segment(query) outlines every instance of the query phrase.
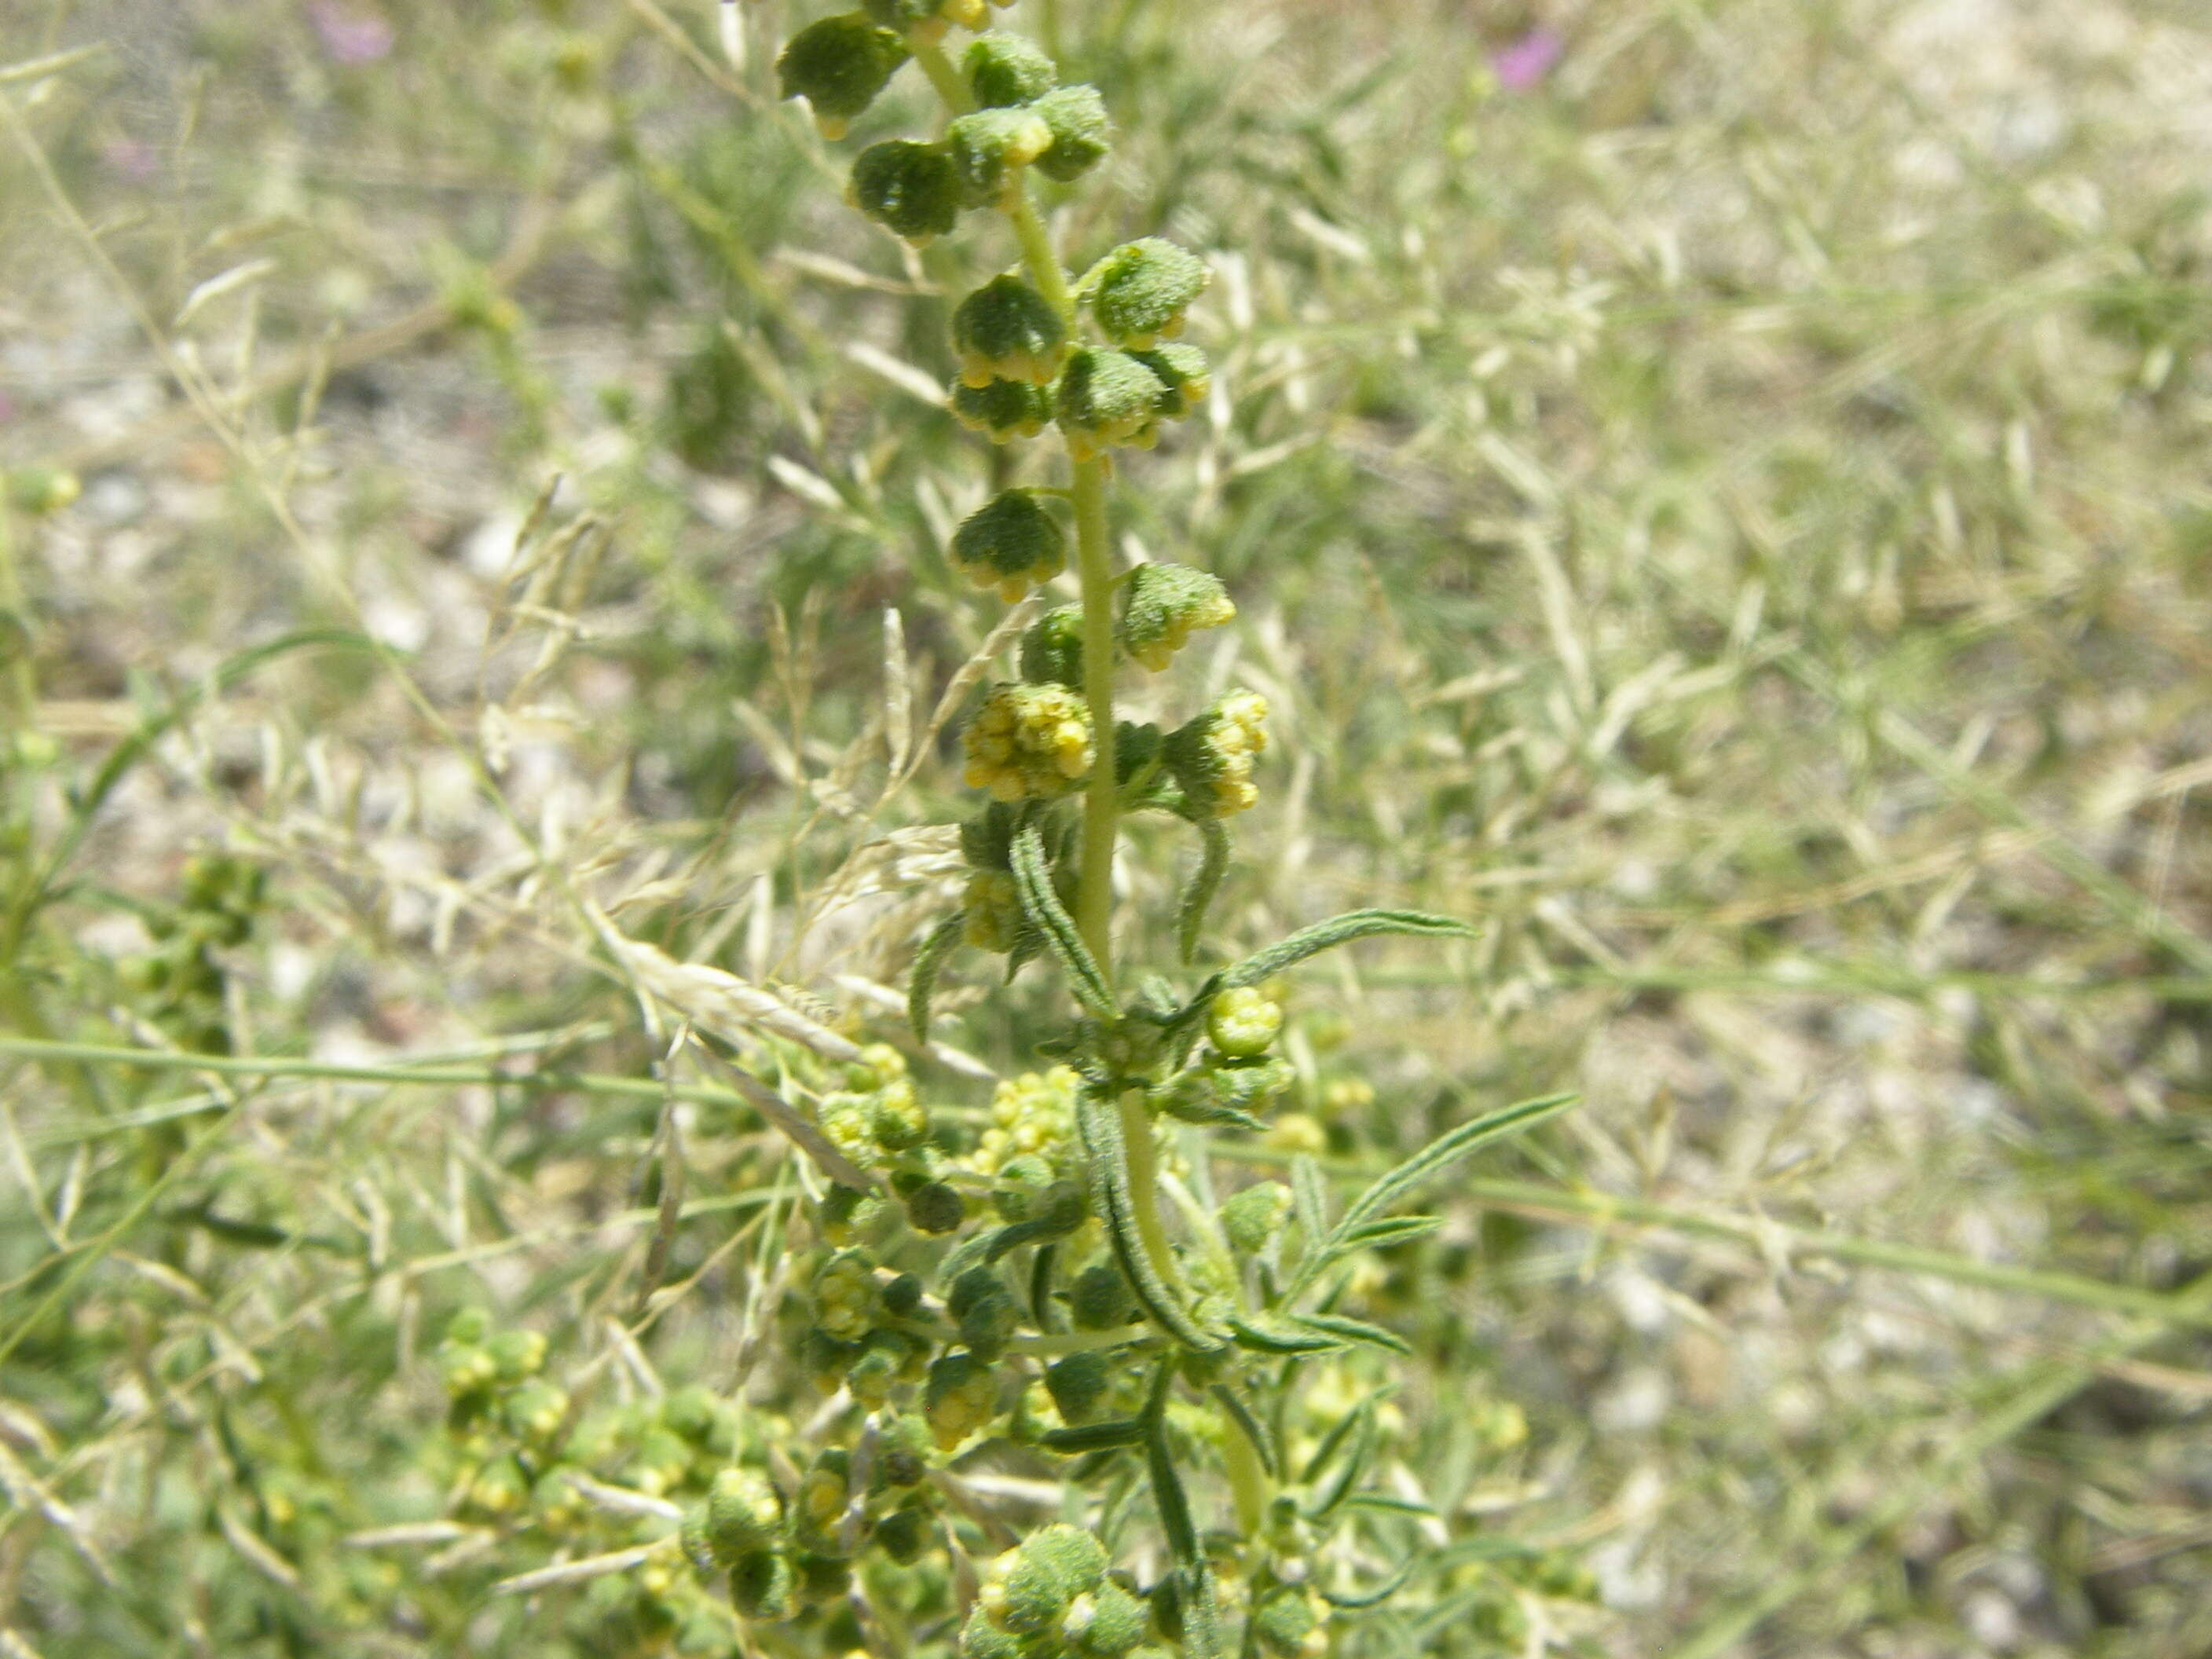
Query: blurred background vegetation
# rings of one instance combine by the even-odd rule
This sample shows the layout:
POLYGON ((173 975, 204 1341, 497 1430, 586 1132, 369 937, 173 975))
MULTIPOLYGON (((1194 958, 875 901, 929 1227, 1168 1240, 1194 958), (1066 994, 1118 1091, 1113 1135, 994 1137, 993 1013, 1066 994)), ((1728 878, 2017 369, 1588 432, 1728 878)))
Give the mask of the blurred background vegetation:
MULTIPOLYGON (((2212 491, 2206 487, 2212 27, 2170 0, 1029 0, 1012 15, 1103 88, 1123 133, 1108 180, 1055 228, 1079 254, 1162 226, 1215 265, 1193 333, 1221 366, 1211 407, 1119 492, 1126 544, 1219 572, 1243 617, 1180 673, 1266 692, 1277 738, 1223 910, 1234 945, 1355 903, 1416 904, 1480 922, 1480 942, 1436 954, 1371 947, 1295 990, 1296 1133, 1348 1164, 1412 1146, 1473 1109, 1565 1086, 1585 1104, 1458 1184, 1445 1233, 1392 1261, 1382 1305, 1415 1346, 1393 1449, 1442 1575, 1425 1615, 1376 1614, 1346 1652, 2193 1656, 2212 1650, 2212 491)), ((37 1655, 544 1652, 557 1613, 485 1595, 497 1563, 346 1540, 441 1514, 435 1329, 475 1301, 550 1334, 561 1364, 773 1391, 743 1369, 767 1255, 732 1217, 781 1152, 750 1115, 700 1090, 685 1121, 690 1199, 649 1317, 627 1326, 659 1192, 662 1049, 576 902, 675 956, 738 971, 854 1030, 881 1030, 918 927, 952 902, 951 731, 922 719, 999 616, 946 574, 945 536, 1006 465, 937 410, 952 255, 910 255, 840 205, 842 163, 772 92, 773 45, 810 8, 749 0, 734 60, 704 0, 0 0, 0 1647, 37 1655), (915 732, 925 759, 911 787, 885 786, 915 732)), ((940 1035, 991 1068, 1017 1068, 1057 994, 1035 972, 1001 997, 956 974, 940 1035)), ((1138 836, 1126 874, 1139 915, 1164 918, 1182 848, 1138 836)))

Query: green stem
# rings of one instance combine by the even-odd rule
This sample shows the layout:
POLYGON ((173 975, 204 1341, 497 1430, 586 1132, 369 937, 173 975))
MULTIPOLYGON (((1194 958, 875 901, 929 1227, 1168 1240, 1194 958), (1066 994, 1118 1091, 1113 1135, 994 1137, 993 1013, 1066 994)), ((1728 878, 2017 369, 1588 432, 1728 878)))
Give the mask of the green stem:
POLYGON ((1160 1214, 1158 1200, 1158 1177, 1152 1121, 1140 1089, 1124 1090, 1117 1101, 1133 1218, 1152 1267, 1163 1282, 1182 1293, 1184 1285, 1160 1214))
POLYGON ((1256 1451, 1238 1424, 1224 1420, 1221 1442, 1224 1469, 1231 1488, 1240 1529, 1248 1541, 1260 1537, 1270 1495, 1268 1480, 1256 1451))
POLYGON ((1025 186, 1012 205, 1005 209, 1022 248, 1024 264, 1042 295, 1058 311, 1073 332, 1076 313, 1074 299, 1063 268, 1046 228, 1025 186))
POLYGON ((971 112, 975 106, 969 88, 941 44, 914 46, 910 39, 914 58, 951 113, 956 116, 971 112))
POLYGON ((1119 810, 1114 695, 1113 571, 1104 501, 1107 462, 1102 458, 1074 463, 1072 495, 1075 511, 1082 603, 1085 695, 1093 732, 1094 758, 1085 803, 1077 910, 1078 925, 1111 990, 1115 981, 1111 943, 1113 866, 1119 810))

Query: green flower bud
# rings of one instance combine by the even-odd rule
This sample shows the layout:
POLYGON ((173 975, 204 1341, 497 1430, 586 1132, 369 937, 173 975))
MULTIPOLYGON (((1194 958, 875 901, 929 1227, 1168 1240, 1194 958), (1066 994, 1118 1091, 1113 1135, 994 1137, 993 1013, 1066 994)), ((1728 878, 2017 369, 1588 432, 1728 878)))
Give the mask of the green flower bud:
POLYGON ((1005 490, 966 519, 956 531, 949 548, 954 567, 979 586, 995 587, 1008 604, 1019 600, 1031 586, 1051 580, 1065 568, 1066 533, 1030 490, 1018 489, 1005 490))
POLYGON ((1250 1129, 1259 1128, 1255 1116, 1296 1080, 1295 1068, 1280 1058, 1208 1063, 1184 1071, 1152 1095, 1155 1103, 1163 1110, 1182 1121, 1199 1124, 1223 1124, 1250 1129))
POLYGON ((1316 1645, 1315 1638, 1322 1637, 1320 1610, 1312 1594, 1303 1588, 1285 1586, 1267 1594, 1251 1613, 1251 1631, 1260 1650, 1279 1659, 1297 1659, 1327 1651, 1325 1639, 1316 1645))
POLYGON ((1200 348, 1174 341, 1149 349, 1132 350, 1131 355, 1146 366, 1167 389, 1158 408, 1164 419, 1182 419, 1206 398, 1212 389, 1212 366, 1200 348))
POLYGON ((441 1382, 449 1397, 457 1401, 476 1398, 489 1390, 497 1380, 497 1366, 492 1356, 482 1346, 453 1344, 450 1340, 441 1346, 439 1357, 441 1382))
POLYGON ((515 1329, 496 1333, 486 1342, 485 1350, 491 1358, 501 1382, 511 1384, 523 1381, 536 1373, 543 1365, 548 1348, 545 1336, 533 1330, 515 1329))
POLYGON ((1065 1423, 1079 1425, 1096 1419, 1112 1389, 1118 1365, 1103 1351, 1089 1351, 1066 1355, 1047 1366, 1044 1375, 1045 1387, 1065 1423))
POLYGON ((886 1487, 910 1487, 924 1480, 930 1467, 931 1435, 924 1419, 909 1414, 892 1419, 881 1431, 877 1453, 876 1474, 878 1485, 886 1487))
POLYGON ((868 1351, 864 1341, 840 1339, 818 1325, 808 1328, 803 1340, 801 1359, 813 1382, 825 1393, 835 1392, 851 1369, 868 1351))
POLYGON ((1060 1620, 1077 1596, 1095 1592, 1104 1580, 1107 1561, 1103 1547, 1091 1533, 1065 1523, 1053 1523, 1029 1535, 1018 1548, 999 1556, 986 1577, 976 1605, 1005 1629, 1024 1636, 1042 1632, 1060 1620))
POLYGON ((789 1559, 781 1553, 764 1550, 744 1557, 731 1565, 730 1587, 732 1603, 744 1617, 769 1623, 790 1619, 799 1609, 797 1576, 789 1559))
POLYGON ((456 1311, 449 1320, 443 1335, 444 1342, 456 1346, 481 1345, 488 1339, 491 1328, 490 1316, 485 1309, 479 1307, 467 1307, 456 1311))
POLYGON ((513 1457, 502 1457, 488 1463, 479 1470, 468 1486, 465 1501, 470 1507, 483 1516, 496 1517, 514 1514, 528 1501, 532 1492, 531 1482, 520 1462, 513 1457))
POLYGON ((918 248, 955 228, 962 204, 960 178, 950 160, 936 147, 900 138, 872 144, 854 161, 848 198, 857 210, 918 248))
POLYGON ((1220 1209, 1219 1218, 1224 1234, 1234 1249, 1249 1255, 1261 1253, 1279 1233, 1293 1206, 1290 1189, 1279 1182, 1267 1181, 1247 1187, 1231 1198, 1220 1209))
POLYGON ((1033 1154, 1023 1154, 1012 1158, 999 1168, 992 1194, 993 1204, 1002 1219, 1011 1223, 1028 1221, 1041 1212, 1047 1193, 1055 1183, 1056 1173, 1049 1161, 1033 1154))
POLYGON ((1145 1603, 1126 1589, 1109 1578, 1094 1590, 1077 1595, 1060 1621, 1060 1634, 1079 1651, 1104 1659, 1117 1659, 1142 1643, 1149 1626, 1149 1613, 1145 1603))
POLYGON ((874 1161, 878 1148, 875 1136, 876 1098, 872 1095, 842 1091, 824 1095, 816 1104, 817 1122, 829 1139, 850 1159, 864 1166, 874 1161))
POLYGON ((1112 130, 1103 98, 1095 87, 1080 83, 1048 93, 1029 106, 1049 128, 1052 143, 1036 161, 1040 170, 1058 182, 1072 182, 1104 157, 1110 147, 1112 130))
POLYGON ((1186 249, 1160 238, 1146 238, 1115 248, 1101 261, 1091 277, 1090 303, 1100 328, 1117 343, 1140 349, 1151 349, 1162 336, 1171 338, 1181 333, 1187 308, 1206 287, 1211 276, 1203 262, 1186 249))
POLYGON ((1038 435, 1053 417, 1053 397, 1050 390, 1023 380, 994 380, 988 387, 975 388, 956 382, 951 391, 949 405, 957 420, 968 429, 981 433, 998 444, 1038 435))
POLYGON ((1058 83, 1058 69, 1042 46, 1024 37, 994 30, 979 36, 967 49, 963 64, 977 103, 987 108, 1030 103, 1052 91, 1058 83))
POLYGON ((1000 1358, 1020 1319, 1020 1307, 995 1270, 988 1267, 975 1267, 963 1272, 955 1280, 946 1298, 947 1311, 957 1322, 963 1341, 979 1361, 989 1363, 1000 1358))
POLYGON ((998 1084, 991 1104, 991 1124, 983 1133, 971 1163, 980 1174, 993 1175, 1017 1156, 1031 1153, 1055 1164, 1066 1164, 1074 1137, 1074 1092, 1080 1080, 1071 1067, 1057 1066, 1044 1073, 1024 1073, 998 1084))
POLYGON ((779 1539, 783 1525, 783 1505, 776 1489, 763 1474, 753 1469, 734 1467, 718 1471, 709 1489, 705 1512, 704 1534, 716 1560, 731 1566, 750 1553, 767 1550, 779 1539))
POLYGON ((876 1523, 873 1538, 892 1561, 902 1565, 913 1564, 928 1548, 935 1529, 934 1519, 927 1510, 916 1506, 909 1506, 896 1510, 876 1523))
POLYGON ((972 1612, 962 1632, 960 1650, 963 1659, 1025 1659, 1028 1650, 1020 1638, 994 1622, 980 1605, 972 1612))
POLYGON ((1257 1058, 1273 1043, 1283 1023, 1282 1009, 1255 987, 1239 987, 1218 993, 1208 1005, 1206 1030, 1213 1046, 1226 1056, 1241 1059, 1257 1058))
POLYGON ((908 1077, 908 1067, 904 1055, 888 1043, 877 1042, 863 1047, 857 1059, 846 1066, 847 1086, 863 1091, 886 1088, 908 1077))
POLYGON ((964 781, 970 787, 988 789, 995 799, 1010 802, 1028 799, 1053 799, 1072 793, 1087 775, 1095 755, 1088 708, 1079 696, 1063 686, 1007 684, 995 686, 963 736, 964 781))
POLYGON ((1144 667, 1155 672, 1164 669, 1194 630, 1220 626, 1233 619, 1237 613, 1221 581, 1208 573, 1182 564, 1148 563, 1136 566, 1124 583, 1120 636, 1124 649, 1144 667))
POLYGON ((531 1490, 531 1506, 539 1522, 551 1531, 563 1531, 579 1524, 591 1513, 590 1505, 563 1469, 555 1468, 539 1477, 531 1490))
POLYGON ((966 204, 975 206, 1010 205, 1021 184, 1021 170, 1042 155, 1053 144, 1054 134, 1047 121, 1028 107, 985 108, 958 118, 948 125, 943 142, 964 189, 966 204))
POLYGON ((724 1410, 722 1402, 709 1389, 696 1384, 678 1389, 667 1395, 661 1402, 659 1413, 662 1425, 694 1445, 705 1443, 723 1424, 724 1410))
POLYGON ((848 1500, 849 1455, 841 1449, 830 1449, 822 1453, 800 1482, 793 1505, 793 1519, 799 1537, 811 1549, 834 1550, 834 1535, 846 1511, 848 1500))
POLYGON ((1066 329, 1059 313, 1034 288, 1017 276, 1004 274, 969 295, 955 311, 951 324, 953 344, 961 362, 962 383, 975 389, 987 386, 994 377, 1048 385, 1057 377, 1067 352, 1066 329))
POLYGON ((881 1299, 885 1310, 895 1317, 905 1318, 914 1316, 921 1309, 923 1294, 921 1281, 915 1274, 909 1273, 900 1274, 884 1285, 881 1291, 881 1299))
POLYGON ((991 1421, 995 1413, 996 1385, 989 1366, 970 1353, 957 1351, 940 1357, 930 1367, 924 1389, 924 1414, 939 1451, 950 1452, 991 1421))
POLYGON ((827 1191, 817 1210, 817 1223, 825 1242, 841 1247, 851 1244, 857 1235, 857 1225, 866 1211, 877 1201, 867 1193, 840 1185, 834 1185, 827 1191))
POLYGON ((1071 1291, 1071 1313, 1079 1328, 1095 1330, 1112 1329, 1129 1323, 1134 1307, 1133 1297, 1119 1267, 1110 1261, 1099 1261, 1085 1268, 1077 1278, 1071 1291))
POLYGON ((682 1485, 690 1471, 693 1451, 681 1438, 657 1426, 644 1432, 628 1468, 628 1482, 640 1490, 658 1496, 682 1485))
POLYGON ((906 1199, 907 1216, 911 1225, 921 1233, 940 1236, 957 1231, 966 1218, 966 1203, 958 1191, 942 1182, 929 1182, 915 1189, 906 1199))
POLYGON ((7 501, 18 511, 34 516, 41 516, 63 510, 76 501, 82 494, 82 483, 76 473, 64 470, 34 467, 18 470, 3 475, 7 501))
POLYGON ((825 18, 801 30, 788 40, 776 64, 782 98, 805 97, 823 137, 834 141, 846 136, 851 120, 866 110, 909 53, 897 34, 876 26, 863 14, 856 12, 825 18))
POLYGON ((982 27, 989 12, 985 0, 864 0, 868 15, 886 27, 898 29, 917 47, 938 45, 955 23, 972 30, 982 27))
POLYGON ((1258 799, 1252 775, 1255 757, 1266 748, 1266 701, 1255 692, 1237 690, 1222 698, 1211 708, 1169 735, 1163 748, 1166 763, 1185 791, 1189 808, 1200 817, 1219 817, 1250 808, 1258 799))
POLYGON ((1050 610, 1024 631, 1020 647, 1020 667, 1023 678, 1030 682, 1056 684, 1079 690, 1082 679, 1083 613, 1080 605, 1065 605, 1050 610))
POLYGON ((913 1085, 902 1078, 884 1087, 872 1101, 868 1115, 869 1130, 876 1145, 890 1152, 902 1152, 919 1147, 927 1139, 929 1126, 927 1115, 920 1103, 913 1085))
POLYGON ((877 1306, 872 1260, 860 1250, 845 1250, 830 1258, 816 1273, 812 1286, 816 1324, 832 1337, 851 1342, 866 1334, 877 1306))
POLYGON ((568 1411, 569 1397, 565 1390, 541 1379, 528 1381, 512 1390, 501 1403, 501 1419, 509 1432, 520 1439, 538 1443, 548 1441, 558 1431, 568 1411))
POLYGON ((1159 403, 1165 388, 1146 367, 1123 351, 1087 348, 1072 354, 1055 391, 1057 417, 1073 457, 1079 462, 1093 459, 1104 449, 1118 446, 1149 447, 1157 441, 1159 403))

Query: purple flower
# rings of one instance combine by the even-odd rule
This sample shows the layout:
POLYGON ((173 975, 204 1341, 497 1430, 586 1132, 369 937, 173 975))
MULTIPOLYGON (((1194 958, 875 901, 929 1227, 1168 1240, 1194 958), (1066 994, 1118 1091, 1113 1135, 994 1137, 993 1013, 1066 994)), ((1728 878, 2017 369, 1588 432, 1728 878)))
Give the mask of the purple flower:
POLYGON ((1531 90, 1542 82, 1564 53, 1565 41, 1555 29, 1538 25, 1510 46, 1492 55, 1492 69, 1501 88, 1516 93, 1531 90))
POLYGON ((356 12, 331 0, 315 0, 307 8, 310 21, 328 58, 342 64, 362 64, 380 60, 391 52, 394 38, 391 25, 380 14, 356 12))

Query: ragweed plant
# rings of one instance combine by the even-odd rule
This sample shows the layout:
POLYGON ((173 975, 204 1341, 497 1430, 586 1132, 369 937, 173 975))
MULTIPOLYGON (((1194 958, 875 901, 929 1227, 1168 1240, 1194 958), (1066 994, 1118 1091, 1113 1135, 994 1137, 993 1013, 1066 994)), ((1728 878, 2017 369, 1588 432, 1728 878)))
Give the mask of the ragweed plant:
POLYGON ((1353 911, 1211 969, 1206 920, 1231 860, 1231 823, 1259 802, 1269 711, 1257 691, 1233 688, 1169 726, 1116 717, 1121 675, 1166 671, 1196 632, 1230 624, 1237 608, 1214 574, 1170 562, 1116 569, 1109 492, 1126 451, 1150 449, 1210 395, 1209 360, 1180 337, 1210 277, 1200 255, 1157 235, 1127 241, 1071 270, 1038 207, 1041 188, 1079 185, 1111 151, 1105 101, 1029 39, 995 28, 985 0, 872 0, 799 29, 780 54, 781 92, 805 102, 823 137, 842 141, 909 64, 942 101, 939 131, 870 143, 850 163, 848 200, 914 248, 963 233, 1009 261, 951 305, 950 410, 999 445, 1055 438, 1065 473, 1002 488, 953 532, 949 562, 976 587, 1012 605, 1073 568, 1077 601, 1044 611, 1020 635, 1016 674, 984 688, 961 736, 962 780, 982 799, 958 834, 962 901, 920 939, 907 994, 909 1036, 929 1055, 937 984, 963 955, 1050 965, 1076 1006, 1073 1018, 971 1119, 931 1105, 940 1087, 890 1043, 792 1042, 776 1065, 811 1110, 786 1123, 829 1178, 808 1203, 812 1248, 792 1257, 780 1333, 789 1366, 827 1396, 818 1410, 744 1408, 695 1389, 645 1405, 591 1411, 541 1376, 543 1346, 462 1313, 441 1349, 455 1434, 454 1502, 470 1520, 534 1532, 567 1558, 520 1583, 599 1574, 582 1615, 623 1650, 957 1653, 969 1659, 1324 1655, 1338 1623, 1389 1601, 1420 1565, 1377 1539, 1373 1517, 1419 1506, 1365 1486, 1393 1430, 1388 1364, 1404 1340, 1353 1311, 1366 1253, 1421 1238, 1438 1223, 1393 1212, 1425 1179, 1484 1143, 1558 1110, 1564 1097, 1523 1103, 1450 1131, 1334 1215, 1313 1159, 1215 1201, 1206 1133, 1263 1134, 1297 1073, 1280 1052, 1279 977, 1319 952, 1374 934, 1462 935, 1451 919, 1397 909, 1353 911), (1186 825, 1195 845, 1175 913, 1176 975, 1136 971, 1117 954, 1113 870, 1123 821, 1144 814, 1186 825), (1058 1520, 1018 1535, 981 1503, 969 1471, 1006 1447, 1059 1472, 1058 1520))

